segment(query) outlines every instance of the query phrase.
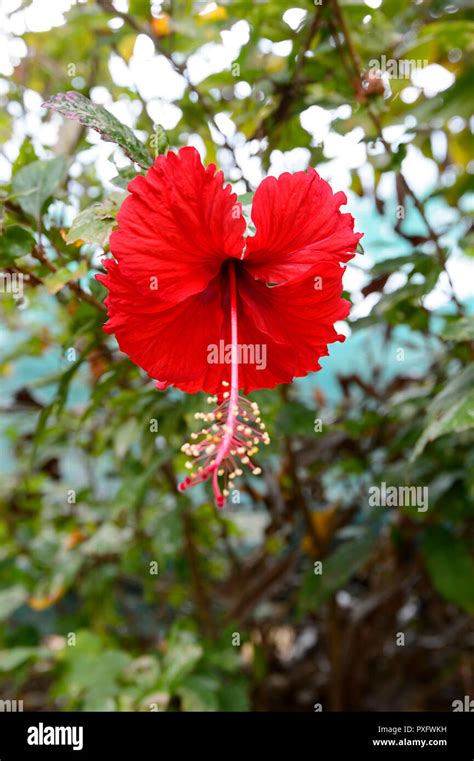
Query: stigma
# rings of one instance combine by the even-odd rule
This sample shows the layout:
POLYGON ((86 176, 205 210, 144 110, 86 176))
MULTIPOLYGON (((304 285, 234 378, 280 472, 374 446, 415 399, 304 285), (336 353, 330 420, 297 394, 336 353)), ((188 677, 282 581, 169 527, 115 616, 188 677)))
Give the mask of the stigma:
MULTIPOLYGON (((196 412, 195 418, 204 422, 200 431, 191 434, 191 440, 183 445, 180 450, 190 458, 186 463, 187 470, 193 471, 179 484, 179 489, 184 492, 188 488, 211 478, 216 508, 223 508, 230 491, 234 488, 234 479, 243 475, 242 465, 247 467, 255 477, 262 471, 253 461, 261 446, 270 444, 270 439, 260 415, 258 404, 241 396, 236 397, 227 390, 223 390, 219 396, 209 396, 207 402, 214 407, 210 412, 196 412)), ((223 380, 223 389, 228 388, 229 384, 223 380)))

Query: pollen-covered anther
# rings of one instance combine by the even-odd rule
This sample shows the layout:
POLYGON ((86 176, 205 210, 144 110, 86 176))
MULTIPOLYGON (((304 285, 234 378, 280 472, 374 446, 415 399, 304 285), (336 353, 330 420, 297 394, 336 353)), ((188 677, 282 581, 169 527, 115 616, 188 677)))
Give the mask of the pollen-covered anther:
MULTIPOLYGON (((269 436, 262 426, 258 404, 225 392, 221 396, 222 402, 210 413, 194 413, 197 420, 213 420, 211 427, 191 434, 192 444, 186 442, 180 450, 193 460, 187 460, 186 468, 195 470, 183 482, 180 486, 181 491, 212 477, 216 506, 222 507, 231 490, 235 488, 235 478, 244 475, 240 464, 247 465, 252 473, 256 475, 261 474, 261 469, 255 466, 251 458, 258 453, 260 445, 269 443, 269 436)), ((210 401, 218 397, 207 397, 210 401)))

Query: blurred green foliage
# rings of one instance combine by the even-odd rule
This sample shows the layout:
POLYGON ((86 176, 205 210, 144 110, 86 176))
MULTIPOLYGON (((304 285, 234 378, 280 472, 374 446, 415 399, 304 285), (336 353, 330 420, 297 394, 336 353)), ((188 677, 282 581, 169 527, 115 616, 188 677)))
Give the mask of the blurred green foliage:
POLYGON ((28 710, 312 710, 316 702, 325 709, 451 709, 451 702, 472 690, 474 427, 472 302, 453 297, 441 308, 428 308, 429 298, 441 282, 450 293, 450 260, 473 257, 469 194, 473 191, 472 138, 468 125, 472 100, 474 25, 467 3, 384 1, 378 9, 350 0, 298 3, 305 13, 294 30, 283 19, 288 2, 239 0, 208 7, 188 0, 167 0, 151 12, 149 1, 130 0, 128 11, 116 11, 110 0, 73 4, 62 27, 22 34, 28 53, 17 61, 1 100, 0 135, 5 144, 15 134, 19 148, 3 153, 13 172, 1 190, 0 265, 5 276, 26 276, 24 299, 0 298, 2 348, 0 355, 3 466, 0 490, 0 664, 2 697, 23 699, 28 710), (250 33, 231 67, 187 84, 175 102, 183 114, 167 136, 174 148, 199 135, 209 162, 218 159, 241 192, 254 190, 231 135, 223 132, 218 114, 226 114, 267 171, 274 152, 306 147, 310 165, 325 165, 324 142, 315 142, 299 118, 310 105, 333 110, 331 129, 342 136, 357 128, 369 149, 364 168, 350 168, 352 188, 379 234, 363 248, 377 262, 364 277, 363 296, 377 296, 370 314, 351 320, 352 336, 342 350, 358 345, 363 361, 337 375, 338 401, 329 401, 322 374, 314 377, 309 397, 298 386, 255 394, 272 437, 262 480, 242 479, 239 503, 218 514, 205 487, 184 498, 175 488, 185 463, 179 449, 205 399, 157 390, 102 331, 104 290, 92 277, 100 268, 98 244, 105 249, 127 181, 139 170, 110 145, 118 173, 109 186, 89 159, 91 118, 70 123, 42 110, 41 120, 59 125, 57 140, 44 146, 27 126, 22 141, 15 130, 28 113, 27 96, 32 90, 44 100, 73 89, 87 99, 99 85, 134 114, 133 134, 102 113, 101 127, 142 164, 165 146, 138 88, 116 84, 111 74, 111 56, 129 65, 138 35, 145 35, 174 71, 187 79, 187 59, 243 19, 250 33), (427 59, 455 75, 451 86, 431 98, 421 91, 413 103, 401 98, 409 80, 369 78, 369 60, 427 59), (368 487, 382 483, 429 487, 429 509, 368 507, 368 487), (418 198, 403 175, 409 143, 437 165, 437 183, 418 198), (408 350, 415 339, 428 347, 429 363, 424 371, 403 360, 385 374, 397 348, 408 350), (459 233, 455 245, 438 210, 448 210, 459 233), (406 123, 405 141, 389 141, 387 128, 406 123), (270 44, 290 40, 290 51, 279 55, 270 44), (391 183, 391 205, 380 191, 387 177, 391 183), (375 332, 384 337, 381 351, 373 350, 375 332), (441 159, 434 146, 441 138, 447 148, 441 159), (405 648, 395 644, 399 632, 405 633, 405 648), (248 82, 247 95, 235 89, 239 82, 248 82), (406 211, 406 221, 394 212, 395 205, 406 211))

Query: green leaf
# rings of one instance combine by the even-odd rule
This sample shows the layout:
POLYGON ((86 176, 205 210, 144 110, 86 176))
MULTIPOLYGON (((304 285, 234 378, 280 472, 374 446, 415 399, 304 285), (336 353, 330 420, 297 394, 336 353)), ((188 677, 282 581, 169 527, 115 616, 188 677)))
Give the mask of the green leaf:
POLYGON ((85 348, 81 353, 76 361, 64 372, 58 376, 59 381, 54 400, 40 412, 37 423, 33 439, 35 444, 32 448, 30 458, 30 467, 34 466, 35 460, 41 443, 45 434, 46 428, 53 411, 60 415, 64 406, 67 401, 71 384, 76 374, 89 355, 96 345, 95 337, 85 348))
POLYGON ((219 711, 219 701, 218 697, 219 683, 215 677, 195 674, 188 677, 177 693, 181 697, 182 703, 182 711, 187 712, 212 711, 219 711))
POLYGON ((35 240, 31 232, 19 225, 12 225, 5 228, 4 234, 0 236, 0 265, 6 266, 14 262, 15 259, 23 257, 31 252, 35 244, 35 240))
POLYGON ((120 529, 111 523, 106 523, 101 526, 91 538, 82 545, 82 552, 89 556, 98 556, 118 553, 125 547, 127 540, 127 529, 120 529))
POLYGON ((12 166, 12 177, 23 167, 39 159, 38 158, 31 141, 29 138, 25 138, 22 144, 18 155, 15 161, 12 166))
POLYGON ((393 272, 398 272, 404 268, 409 268, 408 271, 416 271, 428 274, 433 270, 435 274, 440 272, 439 262, 434 258, 422 252, 415 251, 408 255, 394 256, 376 262, 371 268, 371 275, 376 276, 383 274, 389 274, 393 272))
POLYGON ((239 202, 244 206, 246 206, 251 205, 253 200, 254 194, 253 192, 247 192, 245 193, 237 196, 237 202, 239 202))
POLYGON ((156 684, 160 674, 160 663, 157 657, 150 655, 142 655, 133 660, 128 666, 124 675, 127 681, 144 689, 152 689, 156 684))
POLYGON ((375 537, 372 533, 367 532, 361 536, 343 543, 329 556, 322 561, 322 574, 316 574, 312 571, 307 577, 302 586, 299 609, 301 613, 306 613, 317 609, 347 583, 350 579, 369 558, 374 547, 375 537))
POLYGON ((459 319, 446 325, 441 334, 444 339, 460 342, 474 340, 474 315, 470 315, 459 319))
POLYGON ((129 183, 141 172, 137 172, 133 166, 128 165, 128 166, 121 168, 117 170, 118 172, 117 176, 113 177, 111 181, 114 185, 126 191, 129 183))
POLYGON ((106 109, 102 106, 94 104, 87 98, 78 92, 74 91, 68 91, 54 96, 43 103, 43 107, 55 110, 67 118, 75 121, 98 132, 104 141, 111 142, 118 144, 129 158, 144 168, 148 168, 153 164, 152 159, 145 147, 138 139, 130 128, 122 123, 106 109))
POLYGON ((25 663, 32 658, 35 657, 47 658, 51 653, 45 648, 27 647, 18 647, 7 650, 0 651, 0 672, 7 672, 12 671, 25 663))
POLYGON ((428 407, 427 418, 428 424, 415 446, 411 459, 412 461, 422 453, 428 443, 448 433, 459 433, 474 427, 474 366, 470 365, 450 382, 441 393, 436 396, 428 407))
POLYGON ((152 139, 155 152, 155 156, 163 154, 167 151, 169 146, 169 142, 167 134, 161 124, 155 124, 155 131, 152 139))
POLYGON ((168 649, 164 657, 163 670, 163 684, 172 691, 176 688, 193 669, 202 656, 203 652, 202 648, 195 640, 191 633, 186 631, 175 631, 171 635, 168 644, 168 649))
POLYGON ((45 610, 58 602, 64 595, 68 589, 74 582, 81 567, 83 558, 78 554, 71 553, 66 549, 62 548, 58 554, 54 557, 54 563, 50 574, 44 574, 38 583, 32 595, 29 599, 29 605, 35 610, 45 610))
POLYGON ((285 404, 278 415, 276 423, 276 427, 279 432, 285 435, 290 436, 300 435, 305 436, 312 436, 314 433, 314 422, 315 414, 309 408, 297 401, 290 401, 285 404))
POLYGON ((123 423, 117 430, 114 437, 114 451, 118 459, 123 459, 135 441, 137 441, 141 431, 140 426, 136 419, 130 418, 123 423))
POLYGON ((69 698, 83 698, 83 710, 97 711, 114 710, 115 706, 115 698, 119 691, 118 680, 132 660, 131 656, 120 650, 108 647, 96 634, 88 631, 78 631, 75 647, 66 648, 64 652, 64 672, 57 691, 69 698), (93 673, 95 678, 90 679, 93 673))
POLYGON ((13 193, 18 203, 25 213, 29 214, 38 219, 41 215, 42 208, 47 199, 51 197, 65 176, 67 167, 66 161, 62 156, 48 161, 34 161, 21 168, 14 176, 12 182, 13 193))
POLYGON ((224 711, 247 712, 251 709, 249 703, 249 686, 245 678, 240 678, 233 676, 231 683, 222 683, 219 693, 219 710, 224 711))
POLYGON ((87 274, 87 262, 82 260, 76 270, 72 271, 66 267, 61 268, 56 271, 49 274, 44 280, 44 284, 46 285, 47 289, 50 294, 56 294, 67 284, 78 280, 87 274))
POLYGON ((150 0, 130 0, 129 7, 129 12, 133 17, 137 16, 146 20, 149 20, 151 14, 150 7, 150 0))
POLYGON ((474 557, 469 553, 465 544, 447 530, 441 527, 431 527, 427 531, 423 540, 422 549, 428 571, 435 587, 440 593, 444 597, 470 613, 474 613, 474 557))
POLYGON ((20 585, 16 585, 7 589, 0 591, 0 622, 6 619, 27 600, 27 591, 20 585))
POLYGON ((117 192, 113 193, 104 200, 90 206, 77 215, 67 235, 67 242, 70 244, 79 240, 88 243, 95 243, 103 247, 107 245, 110 234, 116 223, 116 216, 122 202, 127 194, 117 192))

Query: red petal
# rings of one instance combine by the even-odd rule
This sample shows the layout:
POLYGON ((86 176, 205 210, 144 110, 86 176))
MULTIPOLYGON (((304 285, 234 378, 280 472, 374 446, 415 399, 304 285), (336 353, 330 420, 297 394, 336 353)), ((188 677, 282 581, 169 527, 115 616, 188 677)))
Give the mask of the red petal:
POLYGON ((348 202, 343 192, 334 193, 328 183, 321 178, 315 170, 310 168, 308 172, 284 173, 279 178, 267 177, 260 185, 255 194, 252 207, 252 219, 256 227, 256 235, 247 239, 245 260, 248 268, 255 278, 271 283, 281 283, 302 275, 321 261, 348 261, 352 256, 362 235, 353 231, 354 221, 352 215, 341 213, 338 208, 348 202))
POLYGON ((106 300, 109 315, 109 319, 104 328, 106 332, 115 334, 121 350, 129 356, 133 362, 142 368, 154 379, 159 379, 157 385, 161 390, 172 384, 181 389, 190 393, 206 390, 212 392, 222 389, 222 380, 230 378, 230 365, 208 364, 208 344, 217 344, 223 336, 224 313, 222 305, 222 285, 220 277, 215 278, 203 292, 189 297, 177 304, 166 302, 149 293, 140 293, 130 279, 122 274, 121 269, 114 260, 104 260, 108 275, 98 275, 97 279, 109 288, 109 294, 106 300))
MULTIPOLYGON (((129 278, 124 277, 115 261, 104 260, 108 274, 96 277, 110 289, 106 302, 110 318, 103 329, 115 334, 121 350, 154 379, 159 379, 157 385, 161 390, 172 384, 189 393, 204 391, 212 394, 222 392, 222 380, 230 381, 231 365, 223 359, 231 342, 228 285, 220 276, 212 281, 204 292, 190 297, 177 304, 170 304, 149 293, 140 293, 129 278), (209 362, 210 350, 217 346, 218 362, 209 362)), ((345 318, 349 311, 349 303, 341 298, 343 267, 326 261, 295 282, 272 287, 254 280, 245 270, 245 265, 239 266, 237 315, 238 321, 238 342, 242 354, 239 366, 239 386, 245 393, 264 388, 271 388, 320 369, 319 359, 328 354, 327 344, 345 339, 333 327, 334 322, 345 318)))
POLYGON ((239 205, 229 185, 223 186, 223 174, 212 163, 205 169, 197 151, 191 147, 184 147, 177 154, 170 152, 157 158, 146 176, 138 176, 129 185, 130 194, 123 203, 117 218, 119 229, 113 232, 110 239, 111 251, 119 263, 121 273, 132 280, 142 294, 152 292, 167 301, 177 302, 205 289, 211 279, 217 275, 224 260, 229 257, 241 258, 245 225, 239 205))
POLYGON ((277 384, 291 382, 294 377, 300 377, 320 369, 319 359, 328 354, 327 345, 335 341, 343 341, 344 337, 333 328, 334 322, 346 318, 349 312, 349 302, 341 298, 343 268, 328 261, 310 271, 305 277, 293 282, 272 287, 256 281, 245 272, 239 279, 239 304, 238 311, 239 345, 253 345, 254 357, 262 357, 266 353, 266 368, 261 361, 259 368, 257 363, 240 364, 240 385, 246 393, 261 388, 271 388, 277 384))

